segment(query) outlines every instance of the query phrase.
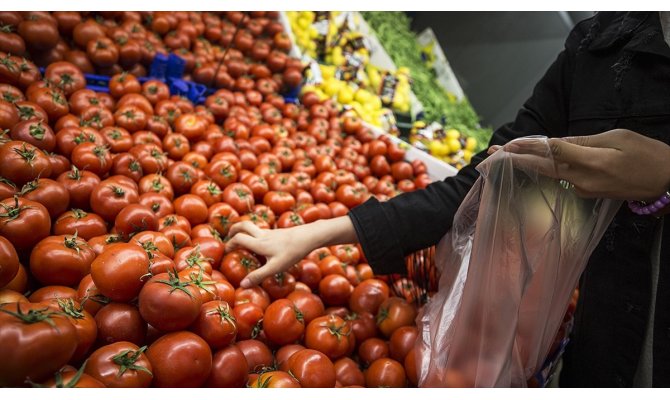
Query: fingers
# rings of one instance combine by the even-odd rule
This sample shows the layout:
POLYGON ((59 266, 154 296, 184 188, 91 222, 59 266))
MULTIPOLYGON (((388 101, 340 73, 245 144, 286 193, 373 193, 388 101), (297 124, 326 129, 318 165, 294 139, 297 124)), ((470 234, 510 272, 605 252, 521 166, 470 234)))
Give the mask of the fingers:
POLYGON ((251 272, 240 282, 240 286, 244 288, 249 288, 261 284, 264 279, 268 277, 282 272, 286 268, 281 268, 283 266, 272 260, 262 267, 251 272))
POLYGON ((262 229, 250 221, 243 221, 232 225, 229 231, 229 236, 232 237, 241 232, 246 233, 254 237, 258 237, 263 233, 262 229))
POLYGON ((491 155, 497 151, 501 148, 503 147, 498 145, 494 145, 490 147, 489 148, 487 152, 490 156, 491 155))
POLYGON ((610 148, 620 148, 621 141, 625 141, 626 139, 633 132, 623 129, 617 129, 594 135, 584 136, 566 137, 561 140, 577 145, 587 147, 610 148))
POLYGON ((250 250, 255 253, 260 254, 265 256, 262 251, 262 247, 258 239, 249 235, 245 233, 240 232, 231 238, 226 244, 225 248, 226 252, 230 252, 241 247, 250 250))

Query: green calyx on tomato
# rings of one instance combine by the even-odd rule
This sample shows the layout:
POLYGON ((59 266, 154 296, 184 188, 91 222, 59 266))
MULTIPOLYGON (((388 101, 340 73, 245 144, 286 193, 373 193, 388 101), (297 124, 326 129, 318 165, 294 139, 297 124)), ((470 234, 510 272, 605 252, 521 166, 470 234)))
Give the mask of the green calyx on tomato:
POLYGON ((59 313, 55 311, 50 311, 48 306, 40 309, 31 309, 26 313, 23 312, 17 302, 17 311, 13 312, 6 309, 0 309, 0 311, 10 315, 20 320, 25 324, 32 324, 42 322, 46 323, 53 327, 56 327, 51 317, 59 313))
POLYGON ((21 197, 23 197, 27 194, 37 189, 39 186, 38 178, 24 184, 24 185, 18 195, 21 197))
POLYGON ((194 297, 188 288, 191 284, 191 282, 183 281, 180 280, 179 276, 171 271, 168 271, 169 280, 157 280, 156 282, 165 284, 171 287, 170 292, 171 293, 177 290, 182 291, 192 298, 194 297))
POLYGON ((191 268, 196 266, 202 270, 202 262, 207 262, 214 261, 203 256, 200 250, 199 246, 196 246, 195 250, 192 251, 186 259, 186 262, 191 268))
MULTIPOLYGON (((85 361, 77 372, 70 381, 66 384, 63 379, 62 373, 60 370, 55 373, 54 378, 55 384, 55 388, 75 388, 79 382, 83 374, 88 360, 85 361)), ((30 381, 29 384, 34 388, 45 388, 46 386, 30 381)))
MULTIPOLYGON (((193 272, 189 274, 190 283, 199 288, 211 294, 214 294, 214 291, 210 287, 216 283, 215 281, 208 281, 204 280, 203 269, 199 269, 199 271, 197 274, 193 272)), ((232 321, 234 322, 234 317, 232 321)), ((188 263, 188 258, 187 261, 188 263)), ((222 317, 223 319, 223 314, 222 317)))
POLYGON ((74 165, 73 164, 71 170, 67 175, 67 177, 70 179, 78 181, 81 179, 81 173, 79 169, 74 165))
POLYGON ((136 172, 141 170, 141 166, 137 160, 134 160, 130 162, 129 167, 130 171, 135 172, 136 172))
POLYGON ((123 351, 114 356, 112 360, 115 364, 120 366, 117 376, 120 377, 128 370, 141 371, 146 373, 153 377, 153 373, 146 368, 140 365, 136 364, 139 358, 146 350, 148 346, 143 346, 136 351, 128 350, 123 351))
POLYGON ((230 311, 230 307, 222 307, 220 304, 217 308, 208 312, 208 315, 218 315, 221 319, 222 321, 226 321, 232 324, 236 323, 236 319, 235 318, 230 311))
POLYGON ((24 143, 21 149, 17 148, 15 148, 12 150, 25 160, 28 164, 32 166, 33 162, 35 159, 35 150, 31 149, 27 149, 26 144, 27 143, 24 143))
POLYGON ((19 114, 21 120, 28 120, 35 117, 36 115, 35 110, 33 107, 27 106, 17 106, 19 114))
POLYGON ((83 310, 84 310, 83 306, 78 306, 75 304, 73 299, 69 298, 61 298, 57 300, 57 302, 59 307, 63 313, 70 317, 74 319, 84 319, 85 317, 83 310))
POLYGON ((118 197, 122 197, 125 195, 125 191, 121 187, 117 186, 111 186, 112 191, 115 196, 118 197))
POLYGON ((0 206, 4 209, 4 212, 0 212, 0 218, 7 218, 7 222, 17 219, 22 211, 33 208, 30 206, 19 206, 18 197, 16 194, 14 197, 15 205, 8 205, 0 202, 0 206))
POLYGON ((65 247, 70 249, 74 249, 79 255, 80 247, 78 242, 77 244, 77 233, 76 231, 74 235, 69 237, 65 236, 64 243, 65 247))

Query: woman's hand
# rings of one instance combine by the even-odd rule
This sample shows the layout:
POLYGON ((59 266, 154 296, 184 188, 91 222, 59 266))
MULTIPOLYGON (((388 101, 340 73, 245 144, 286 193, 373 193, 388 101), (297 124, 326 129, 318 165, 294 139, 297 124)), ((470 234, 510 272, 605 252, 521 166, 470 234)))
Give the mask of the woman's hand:
MULTIPOLYGON (((571 137, 559 139, 549 139, 551 158, 547 153, 547 147, 542 141, 527 138, 521 141, 508 143, 502 149, 515 155, 521 163, 537 169, 542 174, 567 181, 574 185, 577 194, 583 197, 628 200, 655 201, 670 188, 670 146, 657 140, 649 138, 629 130, 618 129, 591 136, 571 137)), ((501 146, 492 146, 489 150, 489 154, 496 152, 501 146)))
POLYGON ((231 239, 226 243, 226 252, 242 247, 265 257, 267 261, 265 265, 247 275, 239 285, 246 288, 259 284, 267 277, 285 271, 302 259, 314 249, 325 246, 357 242, 356 232, 349 217, 345 216, 333 219, 317 221, 309 224, 283 229, 268 230, 260 228, 251 222, 246 221, 233 225, 230 230, 231 239))

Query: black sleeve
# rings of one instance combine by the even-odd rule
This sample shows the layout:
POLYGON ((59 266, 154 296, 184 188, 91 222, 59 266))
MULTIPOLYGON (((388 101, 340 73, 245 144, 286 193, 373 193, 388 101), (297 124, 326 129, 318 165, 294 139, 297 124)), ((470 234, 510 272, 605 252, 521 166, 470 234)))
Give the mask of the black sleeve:
MULTIPOLYGON (((379 274, 405 272, 404 257, 416 251, 436 244, 451 227, 455 213, 464 198, 479 176, 475 167, 487 157, 486 150, 472 157, 471 164, 461 169, 457 175, 429 185, 426 189, 400 195, 383 204, 374 198, 353 209, 349 213, 365 255, 372 268, 379 274)), ((590 22, 586 20, 578 25, 571 33, 566 41, 565 47, 543 77, 537 84, 531 96, 519 111, 514 122, 502 126, 493 133, 489 145, 502 145, 516 138, 532 135, 559 137, 567 134, 568 108, 575 55, 590 22)))

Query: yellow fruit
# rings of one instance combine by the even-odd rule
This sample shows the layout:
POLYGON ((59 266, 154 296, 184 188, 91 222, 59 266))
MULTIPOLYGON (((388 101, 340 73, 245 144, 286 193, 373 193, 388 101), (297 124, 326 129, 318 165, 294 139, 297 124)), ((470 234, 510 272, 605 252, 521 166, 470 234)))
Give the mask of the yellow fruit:
POLYGON ((446 135, 448 139, 457 139, 461 136, 459 131, 455 129, 449 129, 446 131, 446 135))
POLYGON ((466 150, 463 151, 463 160, 467 163, 469 164, 471 160, 473 154, 472 151, 466 149, 466 150))
POLYGON ((382 104, 381 100, 378 95, 373 95, 369 100, 369 102, 373 105, 374 109, 376 109, 378 110, 382 108, 382 104))
POLYGON ((299 27, 303 30, 307 30, 311 25, 312 24, 312 20, 307 19, 301 16, 301 17, 298 18, 297 23, 299 27))
POLYGON ((362 104, 366 104, 372 95, 370 92, 364 89, 360 89, 358 90, 357 90, 354 97, 356 101, 362 104))
POLYGON ((458 139, 447 139, 447 143, 451 153, 455 153, 461 150, 461 145, 458 139))
POLYGON ((469 137, 466 140, 466 144, 465 149, 471 152, 474 151, 477 145, 477 142, 475 138, 469 137))
POLYGON ((313 85, 306 85, 302 86, 300 93, 303 94, 310 92, 314 92, 318 89, 313 85))
POLYGON ((315 13, 312 11, 304 11, 300 12, 300 17, 303 18, 304 18, 310 21, 314 21, 315 17, 315 13))
POLYGON ((342 104, 347 104, 351 103, 354 99, 353 90, 346 86, 339 91, 337 99, 342 104))

